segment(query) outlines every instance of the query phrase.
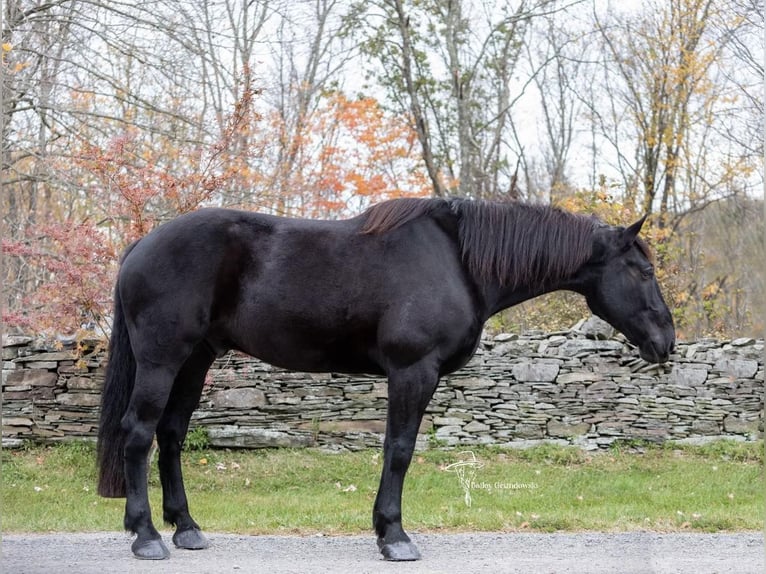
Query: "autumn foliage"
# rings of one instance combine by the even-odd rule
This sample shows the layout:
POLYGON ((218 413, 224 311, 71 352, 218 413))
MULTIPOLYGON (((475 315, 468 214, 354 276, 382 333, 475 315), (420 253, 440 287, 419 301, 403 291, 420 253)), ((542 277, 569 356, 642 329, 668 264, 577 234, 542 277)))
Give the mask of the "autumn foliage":
POLYGON ((249 86, 235 105, 218 140, 209 145, 190 144, 184 147, 173 139, 147 135, 136 128, 128 128, 103 143, 82 139, 70 159, 52 161, 52 167, 65 172, 83 192, 70 213, 55 213, 63 221, 30 224, 23 239, 3 242, 4 254, 36 269, 34 286, 16 308, 5 311, 3 321, 11 327, 51 335, 76 333, 93 328, 100 334, 108 333, 112 288, 119 255, 126 246, 166 220, 203 206, 222 206, 266 210, 285 215, 336 218, 348 216, 374 202, 404 195, 428 195, 427 181, 420 173, 414 135, 404 120, 386 114, 373 98, 350 99, 340 93, 329 94, 322 107, 306 119, 311 120, 288 138, 277 113, 262 115, 255 111, 258 92, 249 86))
POLYGON ((34 228, 38 235, 25 242, 3 242, 4 257, 23 257, 28 264, 38 267, 41 279, 36 289, 24 298, 22 310, 3 313, 3 322, 8 325, 20 327, 29 332, 54 334, 62 332, 74 332, 84 326, 90 329, 103 328, 102 322, 111 300, 111 292, 108 287, 111 280, 116 253, 112 245, 97 227, 88 223, 74 224, 51 223, 34 228))
POLYGON ((367 97, 352 99, 340 92, 331 92, 324 98, 321 107, 306 116, 305 122, 291 130, 277 111, 267 114, 255 129, 260 158, 268 158, 264 166, 252 174, 252 192, 276 212, 285 215, 319 218, 340 218, 357 212, 375 202, 403 196, 428 196, 431 192, 427 179, 420 166, 420 154, 415 135, 405 118, 391 116, 383 110, 375 99, 367 97), (273 134, 280 134, 275 140, 273 134))

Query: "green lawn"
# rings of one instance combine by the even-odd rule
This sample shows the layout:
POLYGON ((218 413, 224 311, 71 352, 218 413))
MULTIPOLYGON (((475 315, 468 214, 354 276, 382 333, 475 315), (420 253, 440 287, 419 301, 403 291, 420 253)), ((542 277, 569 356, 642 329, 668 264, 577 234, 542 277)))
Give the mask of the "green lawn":
MULTIPOLYGON (((472 450, 482 466, 474 471, 470 508, 456 473, 444 469, 467 456, 455 450, 430 450, 416 455, 406 481, 404 504, 405 527, 417 531, 577 531, 581 530, 620 531, 634 530, 685 531, 761 530, 764 517, 763 442, 746 444, 723 442, 703 447, 654 447, 614 449, 593 455, 575 449, 548 446, 522 451, 491 449, 472 450)), ((183 462, 192 513, 205 530, 241 533, 369 533, 371 512, 381 468, 381 455, 375 451, 335 454, 308 449, 250 451, 204 450, 183 453, 183 462)), ((90 443, 2 451, 2 531, 23 532, 120 530, 124 500, 99 498, 95 492, 95 453, 90 443)), ((154 468, 149 482, 154 516, 159 524, 161 515, 159 479, 154 468)))

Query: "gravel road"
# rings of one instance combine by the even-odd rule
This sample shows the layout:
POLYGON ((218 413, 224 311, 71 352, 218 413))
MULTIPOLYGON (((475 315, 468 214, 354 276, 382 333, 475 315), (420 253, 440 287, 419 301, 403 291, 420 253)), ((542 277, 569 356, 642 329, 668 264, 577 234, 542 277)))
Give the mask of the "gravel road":
MULTIPOLYGON (((212 574, 263 572, 269 574, 354 574, 373 573, 400 574, 442 573, 455 574, 521 573, 562 574, 636 573, 709 574, 762 574, 764 570, 764 539, 761 533, 715 534, 599 533, 560 534, 506 534, 490 533, 413 535, 423 554, 422 561, 409 563, 387 563, 381 560, 372 536, 327 537, 323 536, 244 536, 210 533, 211 548, 201 551, 173 550, 170 560, 155 562, 135 560, 130 553, 130 536, 123 533, 90 533, 86 534, 6 535, 2 541, 2 574, 62 573, 67 574, 199 573, 212 574)), ((170 544, 169 535, 165 533, 166 543, 170 544)))

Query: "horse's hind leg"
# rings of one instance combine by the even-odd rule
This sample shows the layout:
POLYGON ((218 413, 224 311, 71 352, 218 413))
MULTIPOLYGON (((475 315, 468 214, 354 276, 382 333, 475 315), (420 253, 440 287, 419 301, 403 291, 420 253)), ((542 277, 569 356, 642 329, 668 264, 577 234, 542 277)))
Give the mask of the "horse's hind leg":
POLYGON ((163 515, 165 522, 173 525, 177 528, 172 540, 176 547, 188 549, 200 549, 207 548, 209 544, 207 540, 202 534, 198 525, 190 516, 182 475, 180 454, 191 416, 199 401, 207 371, 215 358, 214 352, 206 344, 200 343, 184 364, 176 378, 167 406, 157 428, 157 438, 159 446, 159 467, 163 493, 163 515))
POLYGON ((423 363, 414 365, 404 370, 389 373, 388 406, 387 428, 384 444, 384 461, 380 484, 373 511, 373 525, 378 536, 378 546, 385 559, 396 561, 419 560, 420 553, 402 527, 401 499, 404 479, 412 457, 421 420, 430 399, 438 383, 438 374, 436 369, 423 363))
POLYGON ((122 420, 122 425, 126 433, 126 438, 124 454, 125 462, 126 503, 124 524, 126 529, 138 535, 132 546, 134 556, 144 559, 163 559, 169 557, 169 552, 152 522, 148 496, 147 473, 147 459, 156 428, 168 400, 178 368, 160 365, 156 363, 138 361, 135 385, 127 411, 122 420))

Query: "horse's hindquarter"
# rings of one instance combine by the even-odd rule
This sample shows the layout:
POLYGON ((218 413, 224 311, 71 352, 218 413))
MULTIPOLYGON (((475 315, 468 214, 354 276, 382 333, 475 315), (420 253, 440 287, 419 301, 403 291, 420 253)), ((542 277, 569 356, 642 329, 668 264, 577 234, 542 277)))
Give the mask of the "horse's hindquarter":
POLYGON ((477 324, 475 305, 465 278, 455 242, 430 220, 420 221, 386 234, 376 235, 359 234, 357 221, 327 222, 280 220, 273 233, 251 248, 256 265, 245 270, 240 281, 241 294, 235 320, 229 324, 239 328, 230 336, 241 350, 273 364, 296 370, 311 371, 384 372, 396 361, 407 363, 433 352, 438 352, 440 362, 464 362, 453 355, 470 353, 481 326, 477 324))

